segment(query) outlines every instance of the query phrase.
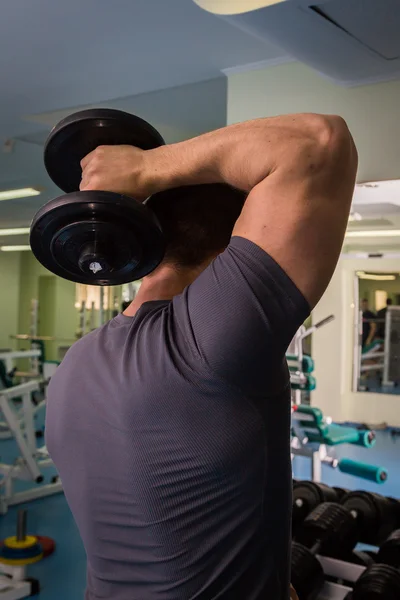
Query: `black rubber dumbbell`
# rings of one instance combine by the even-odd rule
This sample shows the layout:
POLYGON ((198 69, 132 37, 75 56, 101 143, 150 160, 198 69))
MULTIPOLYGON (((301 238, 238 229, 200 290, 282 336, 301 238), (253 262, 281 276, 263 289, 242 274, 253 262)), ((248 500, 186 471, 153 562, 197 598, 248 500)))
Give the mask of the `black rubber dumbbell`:
POLYGON ((351 596, 351 600, 399 600, 400 596, 400 571, 394 567, 382 564, 375 564, 366 570, 361 576, 355 584, 351 596))
POLYGON ((316 555, 323 554, 334 556, 345 550, 350 553, 354 548, 357 542, 357 521, 349 511, 337 503, 323 503, 313 510, 306 518, 299 528, 292 546, 291 580, 300 600, 315 600, 318 596, 324 583, 324 576, 322 567, 316 555))
POLYGON ((293 488, 292 528, 293 534, 294 536, 298 527, 311 512, 319 505, 325 502, 337 502, 338 498, 334 489, 324 484, 307 481, 300 481, 295 484, 293 488))
POLYGON ((364 491, 356 491, 347 493, 341 500, 341 505, 351 512, 353 516, 357 519, 358 527, 358 541, 367 544, 379 546, 396 527, 397 517, 396 507, 392 501, 380 495, 364 491))
POLYGON ((91 109, 72 114, 54 127, 45 144, 44 160, 46 169, 53 182, 66 193, 44 205, 35 216, 31 225, 30 244, 35 257, 50 271, 66 279, 79 283, 95 285, 117 285, 139 279, 154 270, 163 258, 165 246, 164 236, 155 214, 144 203, 123 195, 106 191, 79 191, 82 172, 80 163, 83 158, 98 147, 105 145, 131 145, 148 151, 165 144, 162 136, 148 123, 140 118, 122 111, 107 109, 91 109))

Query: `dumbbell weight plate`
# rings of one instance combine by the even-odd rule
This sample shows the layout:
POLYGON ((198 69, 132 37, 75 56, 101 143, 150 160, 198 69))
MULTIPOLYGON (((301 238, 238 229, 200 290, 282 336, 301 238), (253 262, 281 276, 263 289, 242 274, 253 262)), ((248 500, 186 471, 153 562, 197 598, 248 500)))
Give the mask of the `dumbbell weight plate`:
POLYGON ((132 145, 148 151, 165 143, 161 135, 147 122, 133 115, 121 111, 106 109, 94 109, 76 113, 61 121, 51 132, 45 146, 44 158, 47 171, 53 181, 68 194, 51 201, 41 208, 34 218, 31 228, 30 243, 34 255, 48 270, 68 280, 89 285, 117 285, 140 279, 153 270, 162 260, 165 248, 161 229, 154 214, 142 203, 122 195, 105 191, 78 191, 81 180, 81 159, 100 145, 132 145))
POLYGON ((353 591, 352 600, 399 600, 400 596, 400 571, 390 566, 379 564, 372 566, 364 572, 356 583, 353 591))
POLYGON ((393 503, 386 498, 377 494, 363 491, 354 491, 344 496, 340 503, 357 518, 359 531, 359 542, 374 545, 379 545, 389 534, 395 528, 396 522, 396 517, 393 503))
POLYGON ((86 191, 71 193, 55 199, 43 206, 36 215, 31 227, 30 241, 33 253, 40 263, 56 275, 78 283, 93 285, 118 285, 140 279, 156 268, 164 255, 164 239, 155 215, 142 204, 128 197, 108 192, 86 191))
POLYGON ((324 584, 324 574, 323 569, 318 559, 314 556, 310 550, 300 544, 293 542, 292 545, 291 572, 291 582, 300 600, 316 600, 324 584))
POLYGON ((157 130, 144 120, 134 115, 122 111, 111 109, 89 109, 72 114, 58 123, 52 130, 45 144, 44 159, 46 169, 53 182, 66 193, 78 191, 80 186, 82 169, 80 163, 85 156, 101 145, 128 145, 135 146, 144 150, 149 150, 164 145, 164 140, 157 130))
POLYGON ((294 531, 299 524, 303 522, 307 515, 320 504, 324 502, 333 502, 337 501, 337 495, 333 488, 323 484, 307 481, 302 481, 295 484, 293 490, 293 504, 292 517, 293 529, 294 531))
POLYGON ((377 562, 392 566, 396 568, 400 568, 400 530, 395 530, 397 531, 392 532, 389 537, 381 546, 377 556, 377 562))

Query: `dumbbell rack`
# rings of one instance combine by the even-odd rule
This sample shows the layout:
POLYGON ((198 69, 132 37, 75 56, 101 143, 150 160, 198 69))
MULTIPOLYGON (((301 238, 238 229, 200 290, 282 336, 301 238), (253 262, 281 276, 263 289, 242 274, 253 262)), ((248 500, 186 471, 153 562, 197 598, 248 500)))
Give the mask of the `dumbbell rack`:
MULTIPOLYGON (((317 556, 323 568, 326 577, 330 577, 353 584, 356 582, 365 570, 365 567, 349 563, 339 560, 321 556, 317 556)), ((326 581, 323 589, 318 597, 318 600, 344 600, 348 593, 352 591, 352 588, 338 583, 333 583, 326 581)))

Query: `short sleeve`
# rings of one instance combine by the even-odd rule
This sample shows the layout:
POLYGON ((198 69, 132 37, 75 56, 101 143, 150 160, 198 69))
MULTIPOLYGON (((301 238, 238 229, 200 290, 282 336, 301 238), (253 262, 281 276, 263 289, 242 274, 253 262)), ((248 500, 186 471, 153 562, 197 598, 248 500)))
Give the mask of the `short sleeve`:
POLYGON ((267 394, 274 374, 281 369, 286 350, 296 331, 310 313, 309 305, 294 283, 272 257, 250 240, 237 236, 232 238, 229 245, 181 295, 175 297, 172 304, 172 314, 187 346, 186 351, 191 353, 194 358, 201 361, 218 376, 230 384, 240 388, 247 394, 258 395, 267 394))

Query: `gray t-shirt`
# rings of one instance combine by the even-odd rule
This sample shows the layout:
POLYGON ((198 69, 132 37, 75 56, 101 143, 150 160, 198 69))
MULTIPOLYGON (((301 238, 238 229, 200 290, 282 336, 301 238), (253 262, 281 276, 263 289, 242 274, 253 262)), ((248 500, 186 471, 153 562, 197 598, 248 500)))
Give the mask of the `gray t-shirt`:
POLYGON ((259 247, 244 238, 233 237, 228 248, 180 295, 169 301, 146 302, 132 319, 121 314, 72 346, 49 385, 46 435, 48 448, 63 481, 66 497, 84 542, 88 561, 87 594, 87 600, 285 600, 289 599, 290 557, 290 526, 292 489, 290 451, 290 388, 284 351, 309 312, 308 304, 281 267, 259 247))

